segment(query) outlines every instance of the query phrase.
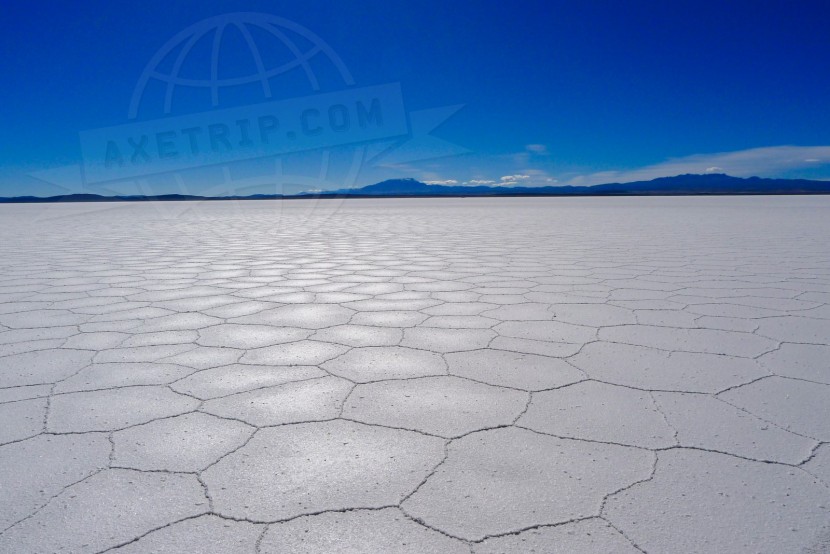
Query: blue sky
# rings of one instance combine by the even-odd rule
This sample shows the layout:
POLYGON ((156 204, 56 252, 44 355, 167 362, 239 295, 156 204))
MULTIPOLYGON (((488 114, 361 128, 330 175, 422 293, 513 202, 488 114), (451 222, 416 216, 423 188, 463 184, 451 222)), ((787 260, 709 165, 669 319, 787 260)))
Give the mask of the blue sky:
MULTIPOLYGON (((34 3, 11 0, 0 19, 0 71, 3 77, 0 135, 0 196, 53 194, 67 191, 219 193, 228 182, 238 183, 233 192, 274 192, 274 186, 284 192, 333 187, 339 182, 361 186, 387 178, 408 177, 437 182, 521 184, 591 184, 706 171, 746 176, 830 178, 830 34, 826 29, 830 6, 827 2, 637 2, 507 2, 481 1, 389 2, 118 2, 34 3), (308 29, 327 44, 349 70, 353 83, 345 83, 330 62, 314 69, 320 80, 320 90, 310 90, 300 68, 275 80, 271 98, 248 90, 222 90, 219 105, 203 104, 182 92, 167 117, 353 88, 400 83, 403 106, 413 122, 412 111, 463 105, 431 133, 448 143, 414 158, 387 156, 354 164, 354 145, 337 147, 326 163, 335 176, 314 184, 321 160, 314 152, 259 159, 91 186, 68 177, 86 162, 78 132, 128 123, 129 102, 149 61, 173 36, 204 19, 234 12, 257 12, 275 15, 308 29)), ((220 60, 225 77, 256 70, 252 61, 235 55, 231 45, 220 60)), ((279 64, 282 53, 262 43, 260 55, 265 64, 279 64)))

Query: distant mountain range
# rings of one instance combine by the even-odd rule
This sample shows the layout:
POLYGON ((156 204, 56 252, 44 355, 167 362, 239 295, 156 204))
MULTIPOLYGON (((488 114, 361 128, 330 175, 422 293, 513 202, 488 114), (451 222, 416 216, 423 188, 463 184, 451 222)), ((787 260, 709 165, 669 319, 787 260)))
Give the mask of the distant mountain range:
POLYGON ((739 178, 721 174, 688 174, 643 181, 585 186, 503 187, 492 186, 432 185, 412 179, 393 179, 355 189, 343 189, 313 193, 301 193, 292 195, 266 194, 212 197, 193 195, 169 194, 154 196, 135 195, 125 196, 104 196, 93 194, 74 194, 46 197, 23 196, 15 197, 0 197, 0 203, 90 202, 170 201, 245 200, 316 198, 379 197, 471 197, 546 196, 637 196, 660 195, 778 195, 801 194, 830 194, 830 181, 822 181, 798 179, 739 178))

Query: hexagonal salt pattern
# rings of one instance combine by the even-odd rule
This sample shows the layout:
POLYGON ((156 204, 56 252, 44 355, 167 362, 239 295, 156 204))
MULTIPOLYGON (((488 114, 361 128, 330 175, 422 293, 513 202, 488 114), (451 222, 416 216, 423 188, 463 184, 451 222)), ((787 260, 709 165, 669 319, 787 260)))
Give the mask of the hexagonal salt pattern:
POLYGON ((830 200, 815 198, 451 199, 0 206, 0 552, 156 552, 160 553, 377 552, 822 552, 830 542, 830 333, 830 200))

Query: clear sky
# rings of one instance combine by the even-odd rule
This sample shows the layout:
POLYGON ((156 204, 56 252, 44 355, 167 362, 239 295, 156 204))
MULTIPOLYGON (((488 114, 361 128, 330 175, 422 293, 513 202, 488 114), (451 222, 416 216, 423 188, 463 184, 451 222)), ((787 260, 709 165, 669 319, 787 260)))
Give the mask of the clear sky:
MULTIPOLYGON (((99 192, 219 192, 216 170, 228 181, 239 182, 234 192, 274 192, 274 179, 284 192, 334 187, 339 183, 365 185, 387 178, 410 177, 428 181, 484 182, 534 184, 587 184, 707 171, 743 176, 830 178, 830 4, 826 1, 595 1, 564 2, 488 1, 272 1, 226 2, 142 1, 5 2, 0 19, 2 98, 0 134, 0 196, 41 195, 80 190, 99 192), (234 12, 258 12, 283 18, 314 33, 347 68, 352 84, 329 58, 308 58, 319 87, 314 91, 302 64, 274 75, 266 96, 259 81, 252 90, 222 88, 210 102, 188 95, 186 79, 177 85, 169 112, 163 113, 165 93, 141 93, 138 119, 181 116, 213 110, 399 82, 400 102, 413 136, 414 111, 463 105, 431 133, 447 142, 443 147, 414 149, 423 159, 407 159, 406 148, 375 160, 348 158, 358 148, 371 153, 384 144, 355 134, 356 144, 330 144, 326 179, 315 185, 315 175, 321 175, 319 152, 276 155, 270 150, 254 161, 200 158, 192 167, 159 176, 139 175, 120 183, 79 184, 68 175, 89 160, 78 132, 130 123, 130 103, 150 60, 177 34, 204 19, 234 12)), ((256 61, 241 55, 248 37, 256 44, 265 71, 285 63, 286 43, 228 31, 218 59, 217 79, 256 73, 256 61)), ((192 47, 178 75, 209 79, 213 30, 192 47)), ((291 41, 306 55, 316 44, 294 27, 291 41)), ((175 49, 154 68, 159 73, 169 73, 177 55, 175 49)), ((305 108, 295 107, 289 116, 298 120, 305 108)), ((130 154, 107 151, 113 159, 130 154)))

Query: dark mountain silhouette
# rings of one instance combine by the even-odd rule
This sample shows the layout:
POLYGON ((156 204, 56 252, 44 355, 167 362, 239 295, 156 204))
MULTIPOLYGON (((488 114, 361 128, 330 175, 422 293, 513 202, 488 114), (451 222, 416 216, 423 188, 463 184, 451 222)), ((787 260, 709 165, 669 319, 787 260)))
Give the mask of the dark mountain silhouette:
POLYGON ((88 202, 177 201, 241 200, 347 197, 423 197, 514 196, 635 196, 658 195, 774 195, 797 194, 830 194, 830 181, 821 181, 798 179, 739 178, 721 174, 688 174, 643 181, 624 183, 612 183, 590 186, 498 187, 488 186, 431 185, 412 179, 393 179, 360 188, 287 195, 258 194, 247 196, 209 197, 194 195, 169 194, 154 196, 133 195, 127 196, 103 196, 92 194, 74 194, 46 197, 23 196, 17 197, 0 197, 0 203, 88 202))
POLYGON ((673 177, 664 177, 651 180, 625 183, 613 183, 589 186, 498 187, 488 186, 430 185, 411 179, 389 180, 357 189, 343 189, 332 192, 338 194, 381 196, 418 196, 422 195, 439 196, 489 196, 530 195, 560 196, 571 195, 667 195, 731 194, 830 194, 830 181, 819 181, 796 179, 737 178, 722 174, 687 174, 673 177))

